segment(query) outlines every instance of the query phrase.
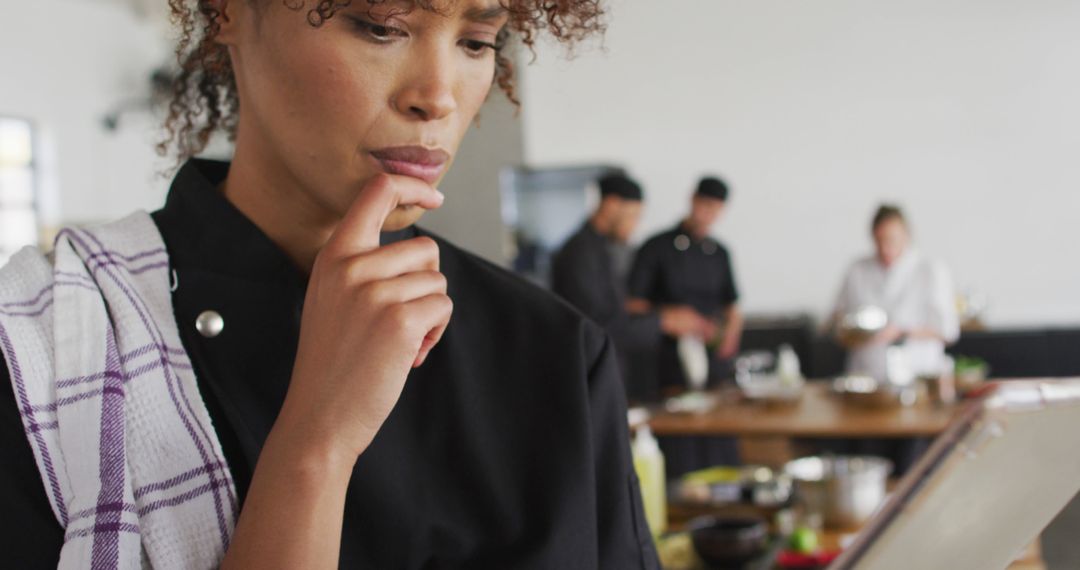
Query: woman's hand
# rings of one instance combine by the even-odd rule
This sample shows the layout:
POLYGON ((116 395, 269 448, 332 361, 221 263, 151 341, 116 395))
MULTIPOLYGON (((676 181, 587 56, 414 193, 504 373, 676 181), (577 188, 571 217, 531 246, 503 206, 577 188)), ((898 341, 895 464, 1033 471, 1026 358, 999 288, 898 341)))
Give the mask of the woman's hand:
POLYGON ((439 192, 416 178, 383 174, 369 181, 316 259, 308 285, 301 325, 299 347, 288 394, 279 419, 280 428, 303 432, 306 442, 327 445, 354 460, 368 445, 398 401, 409 369, 422 364, 445 330, 453 310, 445 278, 439 271, 439 249, 431 238, 421 237, 379 247, 379 234, 388 215, 398 206, 437 208, 444 200, 439 192))
POLYGON ((398 401, 410 368, 420 365, 445 331, 452 309, 445 279, 439 271, 438 250, 432 239, 419 238, 379 247, 379 233, 388 215, 398 206, 437 208, 443 196, 420 180, 398 176, 380 175, 367 184, 315 261, 306 296, 297 357, 286 401, 261 451, 245 503, 222 568, 338 568, 345 495, 356 459, 366 448, 398 401))
POLYGON ((889 324, 875 335, 870 342, 872 345, 879 346, 888 346, 895 343, 905 336, 905 331, 895 325, 889 324))

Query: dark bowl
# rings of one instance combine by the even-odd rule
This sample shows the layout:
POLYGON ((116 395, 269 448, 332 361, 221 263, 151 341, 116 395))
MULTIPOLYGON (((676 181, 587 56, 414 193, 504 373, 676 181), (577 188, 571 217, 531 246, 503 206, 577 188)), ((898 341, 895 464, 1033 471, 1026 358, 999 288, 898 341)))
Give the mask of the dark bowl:
POLYGON ((768 547, 768 527, 766 521, 759 517, 744 516, 732 517, 704 516, 693 519, 688 525, 695 550, 703 561, 715 568, 736 568, 762 555, 768 547))

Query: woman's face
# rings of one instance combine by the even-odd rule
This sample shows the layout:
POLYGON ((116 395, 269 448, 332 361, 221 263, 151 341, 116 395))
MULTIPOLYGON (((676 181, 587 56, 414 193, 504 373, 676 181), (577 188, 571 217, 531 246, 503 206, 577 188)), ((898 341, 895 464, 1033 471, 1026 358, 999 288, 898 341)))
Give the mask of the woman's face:
MULTIPOLYGON (((409 175, 436 185, 448 168, 463 137, 491 88, 495 65, 494 43, 507 17, 496 0, 462 0, 441 2, 439 13, 416 9, 394 15, 412 8, 412 3, 392 0, 373 6, 365 0, 355 0, 317 28, 308 23, 309 1, 299 11, 286 6, 285 0, 226 0, 226 19, 218 39, 229 47, 240 98, 236 159, 256 164, 279 185, 305 194, 304 199, 328 217, 342 217, 364 184, 380 172, 409 175)), ((388 219, 384 230, 395 230, 413 224, 423 213, 418 207, 398 208, 388 219)))
POLYGON ((902 220, 895 218, 890 218, 880 223, 873 231, 873 235, 878 259, 884 267, 888 268, 895 264, 906 250, 909 242, 909 235, 906 225, 902 220))

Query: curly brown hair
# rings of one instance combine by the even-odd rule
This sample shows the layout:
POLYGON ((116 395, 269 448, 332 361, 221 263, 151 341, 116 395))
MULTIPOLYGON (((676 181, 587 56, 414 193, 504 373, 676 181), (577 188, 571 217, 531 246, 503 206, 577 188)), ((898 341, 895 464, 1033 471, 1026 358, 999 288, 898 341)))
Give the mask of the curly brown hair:
MULTIPOLYGON (((174 146, 180 162, 204 150, 214 132, 223 131, 232 141, 236 133, 239 103, 236 83, 227 49, 216 41, 222 15, 217 0, 168 0, 173 24, 180 30, 176 49, 179 71, 174 81, 172 97, 165 122, 166 137, 157 147, 159 153, 166 156, 174 146)), ((515 105, 520 105, 515 90, 513 62, 504 50, 512 33, 531 51, 540 33, 546 32, 563 44, 570 46, 594 33, 600 33, 604 30, 602 0, 498 0, 509 14, 509 21, 496 40, 496 68, 493 81, 515 105)), ((307 19, 310 25, 318 27, 334 16, 337 11, 352 4, 354 0, 313 0, 308 8, 307 19)), ((439 0, 414 0, 414 7, 439 13, 439 0)), ((289 9, 300 11, 309 3, 305 0, 280 0, 289 9)), ((360 0, 376 6, 389 0, 360 0)), ((238 0, 262 3, 268 0, 238 0)))

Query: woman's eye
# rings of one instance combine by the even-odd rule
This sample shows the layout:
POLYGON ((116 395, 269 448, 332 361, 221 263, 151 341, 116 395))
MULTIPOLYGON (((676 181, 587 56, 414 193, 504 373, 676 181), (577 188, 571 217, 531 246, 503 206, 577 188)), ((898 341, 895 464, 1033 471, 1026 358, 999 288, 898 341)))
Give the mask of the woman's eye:
POLYGON ((404 32, 401 29, 390 26, 379 24, 358 18, 351 18, 353 24, 357 30, 368 38, 378 43, 386 43, 392 41, 394 38, 403 36, 404 32))
POLYGON ((478 40, 464 39, 461 43, 462 46, 469 55, 475 57, 481 57, 485 55, 488 50, 495 51, 497 46, 495 44, 478 40))

